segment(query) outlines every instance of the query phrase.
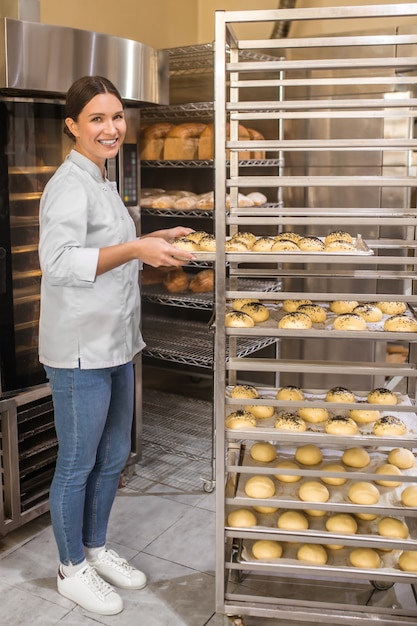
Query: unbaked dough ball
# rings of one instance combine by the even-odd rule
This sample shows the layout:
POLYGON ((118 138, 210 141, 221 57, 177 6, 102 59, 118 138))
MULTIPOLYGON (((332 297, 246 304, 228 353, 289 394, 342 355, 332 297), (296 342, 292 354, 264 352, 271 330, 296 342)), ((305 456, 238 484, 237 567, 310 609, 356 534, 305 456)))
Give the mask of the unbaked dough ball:
POLYGON ((307 481, 301 485, 298 491, 298 496, 302 501, 311 502, 327 502, 330 497, 329 491, 325 485, 318 481, 313 480, 311 481, 307 481))
POLYGON ((401 501, 403 505, 413 507, 417 507, 417 485, 410 485, 404 489, 401 494, 401 501))
POLYGON ((279 481, 288 483, 297 482, 301 480, 302 476, 300 475, 295 475, 287 474, 282 470, 288 469, 295 470, 299 470, 300 468, 298 464, 292 461, 288 460, 278 462, 275 467, 281 471, 277 474, 275 476, 279 481))
POLYGON ((401 419, 395 416, 390 415, 386 415, 378 419, 374 424, 373 429, 373 433, 377 436, 398 436, 405 435, 407 431, 406 425, 404 423, 401 419))
POLYGON ((325 397, 325 401, 331 402, 342 403, 350 403, 355 402, 355 396, 352 391, 343 387, 338 386, 332 388, 328 390, 325 397))
POLYGON ((342 456, 342 460, 344 464, 350 467, 357 468, 362 468, 368 465, 370 461, 370 456, 368 452, 364 448, 358 447, 354 447, 346 449, 342 456))
POLYGON ((367 569, 375 569, 380 567, 380 557, 376 550, 369 548, 356 548, 351 551, 349 557, 350 563, 355 567, 367 569))
POLYGON ((244 410, 251 412, 256 418, 263 419, 269 418, 273 416, 275 412, 275 408, 273 406, 265 405, 247 405, 244 410))
POLYGON ((260 303, 259 299, 255 298, 237 298, 232 300, 232 308, 237 311, 240 311, 244 305, 253 303, 257 303, 260 304, 260 303))
POLYGON ((368 393, 367 402, 373 404, 377 404, 396 405, 398 401, 397 397, 394 392, 386 388, 377 388, 368 393))
POLYGON ((303 391, 299 387, 295 386, 288 385, 279 389, 276 395, 276 399, 280 400, 293 401, 303 400, 305 396, 303 391))
POLYGON ((228 327, 242 328, 243 327, 254 327, 255 323, 253 319, 247 314, 240 311, 234 311, 226 313, 225 318, 225 326, 228 327))
POLYGON ((358 525, 355 519, 352 515, 345 513, 341 513, 339 514, 333 514, 329 516, 325 523, 326 529, 330 532, 337 534, 355 534, 358 529, 358 525))
POLYGON ((323 456, 321 449, 317 446, 313 444, 307 444, 298 447, 295 453, 295 460, 304 465, 315 465, 319 464, 322 460, 323 456))
MULTIPOLYGON (((397 466, 388 463, 380 466, 376 469, 375 474, 387 474, 397 476, 401 476, 402 474, 400 470, 397 466)), ((400 481, 385 479, 374 480, 376 484, 381 486, 394 488, 399 486, 403 483, 400 481)))
POLYGON ((242 312, 247 314, 257 323, 263 322, 269 319, 270 315, 267 307, 261 303, 256 303, 252 302, 243 305, 240 310, 242 312))
POLYGON ((268 498, 272 497, 275 493, 275 484, 272 478, 268 476, 264 475, 256 475, 249 478, 246 482, 244 488, 245 493, 248 497, 257 498, 268 498))
POLYGON ((348 491, 348 496, 351 501, 356 504, 369 505, 375 504, 379 501, 380 497, 380 493, 378 489, 374 484, 367 482, 363 481, 359 481, 359 482, 352 484, 348 491))
POLYGON ((303 304, 305 305, 300 305, 297 309, 298 312, 303 313, 308 315, 313 323, 325 323, 327 315, 325 308, 317 304, 303 304))
POLYGON ((353 309, 353 313, 356 314, 361 315, 365 321, 365 322, 370 323, 375 323, 381 321, 383 315, 381 310, 375 305, 371 304, 364 303, 360 304, 353 309))
POLYGON ((250 454, 251 458, 257 461, 268 463, 276 459, 277 454, 275 446, 269 442, 264 442, 260 441, 253 444, 250 449, 250 454))
POLYGON ((399 567, 402 571, 417 572, 417 551, 403 551, 398 559, 398 563, 399 567))
POLYGON ((298 412, 299 416, 303 418, 306 422, 311 423, 320 423, 326 421, 329 415, 327 409, 319 407, 311 407, 306 406, 298 408, 298 412))
POLYGON ((299 415, 287 412, 285 412, 277 416, 274 427, 277 429, 284 430, 302 432, 306 431, 306 425, 303 419, 299 415))
POLYGON ((271 514, 275 513, 278 509, 278 507, 260 506, 254 505, 253 508, 256 512, 258 512, 262 514, 271 514))
POLYGON ((362 409, 353 409, 349 411, 349 417, 353 419, 357 424, 368 424, 374 422, 382 416, 378 410, 362 409))
POLYGON ((229 513, 227 520, 228 525, 232 527, 238 527, 247 528, 251 527, 256 526, 257 522, 256 515, 249 509, 245 509, 237 509, 229 513))
POLYGON ((374 304, 381 310, 383 314, 392 315, 397 315, 401 314, 405 312, 407 308, 406 302, 393 302, 381 301, 374 304))
POLYGON ((359 305, 359 301, 345 301, 338 300, 329 302, 329 310, 338 315, 347 313, 351 313, 355 307, 359 305))
POLYGON ((341 415, 336 415, 328 418, 324 425, 325 431, 326 433, 334 435, 338 435, 349 436, 357 434, 358 430, 358 427, 355 421, 351 418, 347 416, 341 415))
POLYGON ((313 565, 323 565, 327 563, 328 557, 327 553, 324 547, 318 544, 304 544, 297 550, 297 559, 301 561, 305 561, 313 565))
POLYGON ((226 428, 233 429, 244 429, 256 427, 256 420, 255 416, 247 411, 242 410, 238 410, 233 412, 226 417, 225 424, 226 428))
POLYGON ((258 540, 253 543, 252 548, 252 553, 255 559, 264 560, 280 558, 283 552, 282 547, 278 542, 271 540, 258 540))
POLYGON ((333 323, 333 328, 336 330, 348 331, 365 330, 367 328, 365 320, 359 315, 352 313, 344 313, 346 314, 341 314, 336 317, 333 323))
POLYGON ((289 510, 282 513, 279 517, 277 521, 277 527, 282 530, 294 531, 307 530, 309 527, 309 523, 307 518, 302 512, 293 510, 289 510))
POLYGON ((405 315, 397 315, 388 318, 384 323, 384 330, 390 332, 417 332, 417 321, 413 318, 409 316, 405 315))
POLYGON ((383 517, 378 523, 377 528, 379 535, 386 537, 397 539, 406 539, 409 535, 409 531, 408 527, 405 522, 399 519, 390 517, 383 517))
MULTIPOLYGON (((347 478, 342 477, 338 477, 322 476, 321 479, 324 483, 335 486, 340 486, 346 483, 347 478)), ((335 463, 324 465, 321 469, 324 471, 330 471, 335 472, 346 473, 345 469, 342 465, 335 463)))
POLYGON ((253 399, 260 398, 257 389, 253 386, 246 384, 238 384, 233 387, 230 392, 231 398, 246 399, 253 399))
POLYGON ((300 299, 298 300, 284 300, 282 304, 283 308, 283 310, 289 313, 297 311, 297 310, 301 305, 308 304, 312 304, 312 301, 308 299, 300 299))
POLYGON ((279 320, 278 324, 278 328, 283 329, 310 329, 312 326, 312 322, 309 316, 303 313, 295 312, 286 314, 279 320))
POLYGON ((377 514, 363 513, 359 513, 355 512, 354 515, 356 518, 361 520, 368 521, 372 521, 376 519, 377 519, 378 515, 377 514))
POLYGON ((414 455, 412 451, 406 448, 393 448, 389 453, 387 459, 389 463, 394 465, 401 469, 410 469, 414 467, 415 463, 415 459, 414 455))

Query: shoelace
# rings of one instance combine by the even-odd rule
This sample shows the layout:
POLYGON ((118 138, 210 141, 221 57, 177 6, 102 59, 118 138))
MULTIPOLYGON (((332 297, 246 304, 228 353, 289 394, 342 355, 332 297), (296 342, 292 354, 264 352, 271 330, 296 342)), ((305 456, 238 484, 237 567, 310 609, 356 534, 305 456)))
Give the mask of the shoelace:
POLYGON ((124 575, 129 576, 134 569, 125 559, 121 557, 113 550, 109 549, 100 554, 99 560, 113 567, 124 575))
POLYGON ((90 567, 86 567, 79 575, 80 577, 95 594, 97 596, 101 599, 103 599, 113 591, 113 588, 105 581, 100 577, 94 568, 90 567))

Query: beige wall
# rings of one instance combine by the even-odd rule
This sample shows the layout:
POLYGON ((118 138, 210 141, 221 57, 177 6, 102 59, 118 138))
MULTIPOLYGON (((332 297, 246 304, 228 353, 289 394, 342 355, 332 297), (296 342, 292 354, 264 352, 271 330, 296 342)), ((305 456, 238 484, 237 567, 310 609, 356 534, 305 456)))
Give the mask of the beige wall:
MULTIPOLYGON (((214 38, 214 15, 216 10, 237 11, 264 10, 277 9, 280 0, 85 0, 58 1, 54 0, 40 0, 40 20, 45 23, 62 25, 96 31, 137 40, 156 48, 166 48, 211 42, 214 38)), ((373 4, 400 4, 403 0, 393 0, 381 3, 376 0, 297 0, 297 8, 373 4)), ((270 37, 273 27, 271 23, 239 25, 235 29, 239 38, 265 39, 270 37)), ((336 29, 329 21, 314 21, 314 34, 355 30, 355 20, 342 22, 336 29)), ((312 34, 301 24, 295 24, 290 35, 302 36, 312 34)), ((373 20, 369 27, 374 28, 378 26, 377 20, 373 20)), ((11 0, 0 0, 5 3, 11 0)), ((401 21, 408 23, 410 19, 401 21)), ((401 20, 392 20, 396 23, 401 20)))

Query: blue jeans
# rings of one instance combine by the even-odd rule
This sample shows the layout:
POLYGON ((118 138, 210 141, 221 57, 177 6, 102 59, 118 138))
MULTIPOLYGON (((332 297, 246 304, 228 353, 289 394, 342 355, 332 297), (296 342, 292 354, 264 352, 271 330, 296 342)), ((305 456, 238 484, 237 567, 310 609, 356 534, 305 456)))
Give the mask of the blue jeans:
POLYGON ((131 433, 133 413, 133 364, 129 363, 121 366, 90 370, 44 367, 52 389, 56 432, 58 439, 58 452, 55 472, 50 491, 50 509, 52 525, 61 563, 77 565, 85 559, 84 546, 91 548, 105 546, 107 527, 111 509, 117 490, 121 473, 127 461, 131 447, 131 433))

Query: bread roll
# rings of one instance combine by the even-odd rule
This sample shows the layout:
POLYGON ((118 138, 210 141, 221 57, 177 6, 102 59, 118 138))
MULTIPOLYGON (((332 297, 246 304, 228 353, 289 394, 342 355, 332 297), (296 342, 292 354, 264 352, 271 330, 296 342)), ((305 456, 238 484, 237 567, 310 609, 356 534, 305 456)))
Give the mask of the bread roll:
POLYGON ((354 409, 349 411, 349 417, 353 419, 356 423, 361 424, 366 424, 374 422, 380 418, 380 413, 378 410, 360 409, 354 409))
POLYGON ((202 210, 210 210, 214 209, 214 192, 210 191, 199 196, 197 202, 197 209, 202 210))
POLYGON ((293 313, 288 313, 281 318, 278 323, 278 328, 283 329, 310 329, 312 326, 312 322, 310 317, 304 313, 300 313, 297 311, 293 313))
POLYGON ((212 269, 207 269, 199 272, 192 278, 189 284, 189 290, 195 293, 203 293, 212 292, 214 288, 214 273, 212 269))
POLYGON ((303 251, 310 252, 324 251, 325 245, 323 241, 317 237, 302 237, 298 243, 299 248, 303 251))
POLYGON ((194 241, 198 246, 198 243, 199 245, 201 238, 209 234, 205 231, 194 231, 188 234, 187 235, 187 239, 194 241))
POLYGON ((190 195, 188 196, 181 197, 175 200, 173 208, 177 210, 188 211, 193 210, 197 208, 197 195, 190 195))
POLYGON ((297 415, 289 412, 285 412, 277 416, 274 426, 277 429, 290 431, 305 432, 307 428, 305 423, 303 419, 297 415))
MULTIPOLYGON (((198 145, 198 159, 203 160, 212 160, 214 157, 214 125, 209 123, 200 135, 198 145)), ((249 133, 245 126, 239 124, 238 133, 239 140, 244 141, 249 141, 250 137, 249 133)), ((251 159, 250 151, 239 151, 239 159, 251 159)), ((227 139, 230 139, 230 124, 226 124, 226 135, 227 139)), ((230 151, 226 150, 226 157, 227 161, 230 157, 230 151)))
POLYGON ((271 418, 275 414, 275 409, 273 406, 263 405, 249 405, 245 406, 245 410, 251 412, 256 418, 263 419, 271 418))
POLYGON ((327 409, 318 407, 311 407, 305 406, 298 409, 298 413, 306 422, 311 423, 319 423, 323 422, 327 420, 329 416, 327 409))
POLYGON ((288 313, 296 312, 298 308, 302 305, 309 304, 313 304, 311 300, 307 299, 303 299, 301 300, 284 300, 282 304, 283 308, 284 311, 288 313))
POLYGON ((398 401, 397 397, 394 392, 386 388, 377 388, 368 393, 367 399, 368 403, 377 404, 389 404, 396 405, 398 401))
POLYGON ((259 192, 251 192, 246 196, 252 200, 253 206, 261 206, 267 202, 267 198, 263 193, 259 192))
MULTIPOLYGON (((380 466, 376 469, 375 474, 386 474, 400 476, 402 475, 400 469, 394 465, 388 463, 380 466)), ((375 479, 375 483, 381 486, 394 488, 399 486, 403 483, 400 481, 385 479, 375 479)))
POLYGON ((323 455, 321 449, 317 446, 313 444, 306 444, 298 447, 295 453, 295 458, 299 463, 310 466, 319 464, 323 460, 323 455))
POLYGON ((207 234, 202 237, 201 238, 199 242, 199 249, 200 251, 209 252, 215 252, 216 250, 216 240, 213 234, 207 234))
POLYGON ((246 411, 242 410, 238 410, 233 412, 226 417, 225 424, 226 428, 233 429, 246 429, 256 427, 256 419, 254 415, 246 411))
POLYGON ((358 331, 366 330, 367 326, 365 320, 359 315, 352 313, 344 313, 346 314, 341 314, 336 317, 333 323, 333 328, 336 330, 349 331, 353 331, 360 330, 358 331))
POLYGON ((276 395, 276 399, 280 400, 289 401, 295 401, 304 399, 304 392, 300 388, 296 386, 289 385, 279 389, 276 395))
POLYGON ((343 387, 334 387, 328 390, 325 397, 325 401, 331 402, 342 403, 351 403, 355 402, 355 395, 349 390, 343 387))
POLYGON ((207 125, 195 121, 176 125, 171 128, 165 137, 163 155, 164 160, 194 160, 198 159, 198 145, 200 135, 207 125))
POLYGON ((349 436, 357 434, 358 430, 358 426, 354 420, 347 416, 341 415, 335 415, 328 418, 324 425, 325 432, 329 434, 336 435, 349 436))
POLYGON ((273 480, 269 476, 263 475, 256 475, 249 478, 246 482, 244 488, 245 494, 249 497, 254 498, 258 498, 263 499, 272 497, 275 493, 275 484, 273 480))
POLYGON ((375 305, 364 303, 365 304, 360 304, 353 309, 353 313, 362 316, 366 323, 373 323, 381 321, 382 317, 382 311, 375 305))
POLYGON ((163 155, 164 141, 167 134, 174 126, 171 122, 162 122, 160 123, 156 123, 149 126, 142 132, 139 143, 140 149, 140 156, 141 160, 159 160, 163 159, 163 155))
POLYGON ((301 561, 305 561, 313 565, 323 565, 327 563, 328 557, 327 553, 324 547, 318 544, 304 544, 297 550, 297 559, 301 561))
POLYGON ((330 493, 326 486, 320 482, 312 480, 306 482, 301 485, 298 491, 298 496, 302 501, 311 502, 323 503, 328 501, 330 497, 330 493))
POLYGON ((381 310, 383 314, 392 315, 400 315, 406 311, 407 307, 406 302, 393 302, 381 301, 374 304, 381 310))
POLYGON ((252 527, 257 525, 257 519, 255 514, 251 510, 240 508, 242 509, 237 509, 229 513, 227 520, 228 526, 235 527, 247 528, 252 527))
POLYGON ((415 459, 414 455, 412 451, 406 448, 393 448, 389 453, 387 459, 389 463, 394 465, 401 469, 410 469, 414 467, 415 463, 415 459))
POLYGON ((247 314, 257 323, 263 322, 269 319, 270 315, 267 307, 261 303, 252 302, 244 304, 241 308, 241 311, 247 314))
POLYGON ((298 307, 297 312, 307 314, 310 318, 313 323, 325 323, 327 315, 326 310, 322 306, 315 304, 305 304, 298 307))
POLYGON ((199 250, 199 246, 193 241, 192 240, 185 237, 175 239, 171 244, 173 246, 181 250, 189 252, 194 252, 199 250))
POLYGON ((360 469, 367 466, 370 462, 370 456, 368 452, 364 448, 358 447, 353 447, 345 450, 342 456, 342 462, 349 467, 356 468, 360 469))
POLYGON ((252 546, 252 554, 256 559, 265 560, 280 558, 283 552, 282 547, 278 542, 271 540, 256 540, 252 546))
POLYGON ((417 507, 417 485, 410 485, 404 489, 401 494, 401 501, 403 505, 413 507, 417 507))
POLYGON ((252 303, 257 303, 261 304, 259 300, 255 298, 237 298, 232 300, 232 308, 237 311, 240 311, 245 304, 252 303))
MULTIPOLYGON (((149 197, 148 201, 150 208, 159 209, 170 209, 174 208, 176 200, 175 196, 165 194, 157 196, 149 197)), ((147 208, 143 203, 142 206, 145 208, 147 208)))
POLYGON ((384 330, 390 332, 417 332, 417 321, 413 318, 406 315, 398 315, 387 318, 384 323, 384 330))
POLYGON ((277 235, 274 237, 275 241, 279 241, 283 239, 292 241, 297 244, 303 237, 297 233, 296 233, 292 231, 285 231, 287 232, 282 232, 277 235))
MULTIPOLYGON (((321 479, 324 483, 335 486, 341 486, 347 482, 347 478, 342 477, 338 477, 322 476, 321 479)), ((344 473, 346 472, 345 468, 341 465, 336 463, 332 463, 322 467, 323 471, 328 471, 344 473)))
POLYGON ((356 247, 352 244, 342 240, 335 240, 325 245, 325 247, 324 251, 327 252, 354 252, 356 247))
POLYGON ((225 246, 225 251, 226 253, 241 252, 248 252, 251 250, 251 246, 244 240, 240 240, 236 238, 236 239, 226 241, 225 246))
POLYGON ((337 230, 329 233, 325 238, 325 245, 327 245, 335 241, 342 241, 346 242, 350 244, 353 244, 353 238, 348 232, 341 230, 337 230))
POLYGON ((285 471, 286 469, 295 470, 299 470, 300 468, 298 464, 292 461, 288 460, 278 462, 275 466, 277 470, 278 469, 281 471, 277 474, 274 475, 279 481, 287 483, 297 482, 301 480, 302 476, 300 475, 296 475, 286 474, 285 471))
POLYGON ((397 539, 406 539, 409 535, 409 531, 408 527, 405 522, 399 519, 394 518, 390 517, 384 517, 378 522, 377 529, 379 535, 386 537, 397 539))
POLYGON ((271 252, 273 246, 275 242, 273 238, 271 237, 263 236, 265 237, 260 237, 256 239, 256 240, 252 245, 251 249, 255 252, 271 252))
POLYGON ((250 457, 254 460, 267 463, 272 461, 276 459, 277 455, 276 449, 274 445, 268 442, 261 442, 261 441, 253 444, 250 449, 250 457))
POLYGON ((281 239, 283 240, 276 241, 273 244, 271 250, 273 252, 296 252, 300 250, 298 246, 295 242, 289 240, 281 239))
POLYGON ((254 327, 255 324, 253 320, 250 316, 246 314, 241 311, 233 311, 226 314, 225 319, 225 323, 226 327, 254 327))
POLYGON ((176 293, 184 291, 188 288, 190 280, 187 274, 180 268, 176 268, 168 272, 163 279, 163 283, 166 289, 171 293, 176 293))
POLYGON ((386 415, 378 419, 374 424, 373 429, 373 433, 377 436, 398 436, 405 435, 407 431, 406 425, 404 423, 401 419, 395 416, 390 415, 386 415))
POLYGON ((334 313, 338 315, 348 313, 352 313, 355 307, 359 305, 359 301, 345 301, 338 300, 329 302, 329 309, 334 313))
POLYGON ((234 233, 230 239, 230 241, 240 240, 244 241, 251 247, 256 240, 258 238, 253 233, 245 231, 241 232, 242 231, 237 231, 239 232, 234 233))
POLYGON ((141 275, 141 285, 148 285, 159 284, 163 283, 163 280, 166 275, 167 270, 160 268, 156 268, 149 266, 144 266, 141 275))
POLYGON ((277 527, 282 530, 295 531, 300 531, 309 529, 309 524, 308 520, 305 515, 301 512, 293 510, 289 510, 282 513, 279 517, 277 521, 277 527))
POLYGON ((403 551, 400 555, 398 559, 398 564, 399 568, 403 571, 412 572, 417 572, 417 551, 403 551))
POLYGON ((348 491, 348 496, 351 501, 356 504, 367 505, 371 505, 375 504, 379 501, 380 497, 380 493, 378 489, 374 484, 364 481, 360 481, 351 485, 348 491))
POLYGON ((355 548, 350 552, 349 559, 350 563, 355 567, 367 569, 375 569, 380 567, 380 563, 381 561, 380 557, 376 551, 370 548, 355 548))
POLYGON ((259 398, 259 394, 257 390, 254 386, 246 384, 238 384, 233 387, 230 392, 231 397, 234 398, 251 399, 259 398))

